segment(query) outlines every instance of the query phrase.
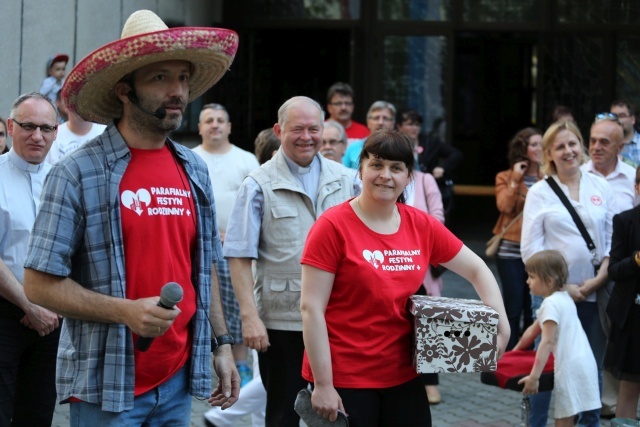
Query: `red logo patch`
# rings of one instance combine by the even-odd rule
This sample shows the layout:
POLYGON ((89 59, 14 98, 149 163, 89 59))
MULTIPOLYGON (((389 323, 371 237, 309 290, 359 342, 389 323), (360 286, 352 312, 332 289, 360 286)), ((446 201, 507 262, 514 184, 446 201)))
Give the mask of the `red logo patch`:
POLYGON ((602 205, 603 201, 602 200, 599 196, 595 195, 591 197, 591 201, 595 206, 599 206, 602 205))

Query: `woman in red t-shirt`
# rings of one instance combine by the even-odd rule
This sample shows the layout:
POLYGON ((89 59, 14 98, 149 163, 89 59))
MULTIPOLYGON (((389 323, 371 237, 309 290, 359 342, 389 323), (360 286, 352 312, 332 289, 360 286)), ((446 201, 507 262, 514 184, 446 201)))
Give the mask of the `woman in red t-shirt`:
POLYGON ((351 426, 375 426, 380 424, 412 426, 431 426, 429 406, 425 390, 412 364, 411 351, 413 322, 407 308, 407 301, 420 287, 429 264, 442 264, 472 283, 483 302, 493 307, 500 315, 498 330, 498 348, 501 355, 509 338, 509 327, 499 288, 493 275, 481 259, 465 246, 439 222, 425 213, 404 204, 403 192, 413 175, 413 148, 409 140, 396 131, 383 130, 372 134, 365 143, 360 159, 359 171, 363 184, 361 195, 326 211, 316 222, 309 233, 302 256, 302 286, 301 303, 305 352, 302 377, 314 384, 312 408, 325 419, 336 420, 338 410, 347 412, 351 426))

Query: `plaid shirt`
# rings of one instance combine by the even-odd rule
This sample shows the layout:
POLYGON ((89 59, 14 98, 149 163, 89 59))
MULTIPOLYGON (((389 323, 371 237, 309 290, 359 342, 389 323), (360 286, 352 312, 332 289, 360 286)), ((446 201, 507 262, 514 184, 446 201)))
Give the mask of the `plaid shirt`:
MULTIPOLYGON (((131 157, 129 149, 114 124, 110 124, 103 134, 86 144, 54 166, 44 186, 41 208, 35 222, 25 267, 58 276, 69 277, 88 289, 118 298, 126 297, 125 263, 119 199, 119 185, 131 157)), ((134 349, 131 331, 123 324, 96 323, 69 318, 64 319, 59 346, 56 379, 58 395, 63 402, 72 396, 84 401, 102 405, 103 411, 120 412, 134 407, 134 349)), ((192 280, 198 293, 196 313, 192 322, 193 343, 190 361, 190 394, 197 396, 208 396, 211 390, 211 334, 208 318, 210 302, 211 270, 213 263, 221 258, 221 245, 217 230, 213 194, 207 167, 196 154, 168 139, 169 148, 184 166, 194 195, 197 217, 197 246, 192 265, 192 280)))
POLYGON ((622 150, 620 154, 624 162, 630 165, 636 169, 640 164, 640 133, 634 130, 634 136, 632 140, 628 143, 624 145, 622 150))

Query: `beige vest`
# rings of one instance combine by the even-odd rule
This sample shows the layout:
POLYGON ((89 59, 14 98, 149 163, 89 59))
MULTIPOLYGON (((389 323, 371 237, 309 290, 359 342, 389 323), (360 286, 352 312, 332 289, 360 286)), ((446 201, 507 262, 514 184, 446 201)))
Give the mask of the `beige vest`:
POLYGON ((353 197, 353 172, 337 163, 317 155, 320 162, 321 170, 315 210, 310 198, 306 195, 296 179, 290 171, 282 152, 278 151, 272 160, 250 174, 261 188, 264 198, 263 212, 258 251, 254 292, 260 316, 268 329, 295 331, 302 331, 302 325, 300 307, 301 269, 300 261, 307 234, 317 217, 324 211, 353 197))

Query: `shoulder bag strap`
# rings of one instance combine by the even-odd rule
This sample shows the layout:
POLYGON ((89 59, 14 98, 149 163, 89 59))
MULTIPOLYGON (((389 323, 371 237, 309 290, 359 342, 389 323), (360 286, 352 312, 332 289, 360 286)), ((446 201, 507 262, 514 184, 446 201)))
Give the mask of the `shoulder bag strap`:
POLYGON ((594 256, 595 260, 595 251, 596 247, 593 241, 581 219, 573 207, 571 203, 564 193, 560 188, 556 181, 549 175, 545 180, 557 195, 568 211, 580 232, 587 245, 588 248, 594 256))
POLYGON ((505 226, 504 226, 500 235, 503 236, 507 233, 505 232, 518 221, 523 215, 523 211, 521 211, 505 226))

